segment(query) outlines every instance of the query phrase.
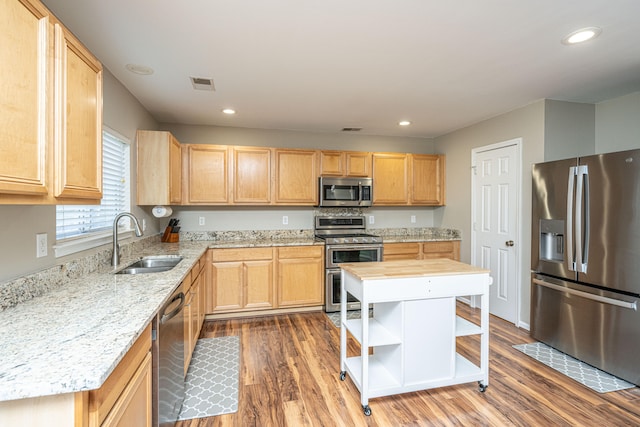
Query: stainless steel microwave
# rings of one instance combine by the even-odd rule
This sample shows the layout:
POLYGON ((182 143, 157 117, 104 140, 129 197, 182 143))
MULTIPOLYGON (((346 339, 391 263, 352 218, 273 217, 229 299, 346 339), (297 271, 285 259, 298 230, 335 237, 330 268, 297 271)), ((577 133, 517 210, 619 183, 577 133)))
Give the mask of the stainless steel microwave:
POLYGON ((319 177, 319 189, 320 193, 319 200, 319 206, 328 207, 367 207, 372 205, 372 201, 373 191, 371 178, 348 178, 326 177, 319 177))

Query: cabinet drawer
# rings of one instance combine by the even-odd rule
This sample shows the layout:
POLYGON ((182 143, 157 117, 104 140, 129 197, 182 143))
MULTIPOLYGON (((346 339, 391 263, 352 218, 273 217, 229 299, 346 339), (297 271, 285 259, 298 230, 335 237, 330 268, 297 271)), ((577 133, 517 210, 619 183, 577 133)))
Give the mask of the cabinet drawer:
POLYGON ((423 248, 422 252, 426 254, 429 253, 433 253, 452 252, 454 248, 453 246, 453 242, 449 241, 443 241, 441 242, 427 242, 423 243, 423 248))
POLYGON ((308 258, 315 258, 322 257, 323 251, 324 250, 322 246, 297 246, 293 247, 278 247, 278 258, 283 259, 308 258))
POLYGON ((228 249, 211 249, 211 261, 214 262, 234 261, 257 260, 268 260, 273 258, 273 248, 230 248, 228 249))

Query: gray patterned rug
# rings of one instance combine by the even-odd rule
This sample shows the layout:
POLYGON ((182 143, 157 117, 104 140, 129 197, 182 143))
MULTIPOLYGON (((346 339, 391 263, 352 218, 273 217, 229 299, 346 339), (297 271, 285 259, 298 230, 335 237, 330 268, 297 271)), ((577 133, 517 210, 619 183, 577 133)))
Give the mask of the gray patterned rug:
POLYGON ((238 412, 238 398, 240 351, 240 342, 238 336, 230 336, 226 337, 198 339, 186 378, 186 394, 178 420, 183 420, 208 417, 229 413, 238 412))
POLYGON ((522 344, 512 346, 516 349, 563 374, 600 393, 622 390, 635 387, 635 385, 627 382, 567 355, 543 343, 537 342, 536 343, 522 344))

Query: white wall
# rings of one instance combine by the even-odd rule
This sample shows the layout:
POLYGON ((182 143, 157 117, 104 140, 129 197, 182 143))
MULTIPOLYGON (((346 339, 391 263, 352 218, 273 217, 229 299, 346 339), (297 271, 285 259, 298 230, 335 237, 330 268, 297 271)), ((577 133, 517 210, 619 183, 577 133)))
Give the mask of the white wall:
POLYGON ((164 130, 168 130, 182 143, 254 146, 264 146, 282 148, 308 148, 312 149, 390 152, 403 152, 425 154, 432 154, 434 149, 433 139, 422 138, 393 137, 364 135, 357 133, 318 133, 282 130, 274 130, 209 126, 182 125, 162 123, 160 127, 164 130))
POLYGON ((552 100, 545 100, 545 111, 544 126, 545 130, 544 141, 544 157, 545 161, 564 159, 579 156, 595 154, 595 105, 552 100))
POLYGON ((519 245, 521 257, 519 267, 521 284, 520 295, 520 321, 529 324, 530 302, 531 191, 531 164, 544 161, 544 126, 545 102, 543 100, 437 138, 435 142, 435 151, 447 155, 447 206, 437 212, 435 216, 442 215, 440 219, 436 217, 433 221, 444 226, 462 229, 461 256, 462 262, 471 262, 471 149, 518 138, 522 138, 522 184, 521 195, 522 205, 520 209, 522 229, 522 241, 515 243, 519 245))
POLYGON ((631 94, 600 103, 596 105, 595 148, 596 153, 605 153, 640 148, 640 92, 636 92, 631 94))
MULTIPOLYGON (((55 242, 55 206, 0 206, 0 217, 7 226, 0 228, 0 282, 45 269, 69 259, 78 257, 82 254, 55 259, 52 246, 55 242), (36 233, 47 232, 49 248, 47 257, 36 258, 36 233)), ((103 105, 104 123, 135 143, 135 131, 138 127, 152 129, 157 128, 157 123, 135 98, 113 76, 109 71, 105 69, 103 81, 103 105)), ((147 219, 147 233, 159 233, 159 222, 146 211, 134 206, 132 210, 138 217, 147 219)), ((132 145, 132 176, 135 180, 135 145, 132 145)), ((135 204, 135 183, 132 181, 132 199, 135 204)))
MULTIPOLYGON (((238 208, 234 207, 198 207, 173 207, 173 217, 180 219, 181 231, 194 231, 198 232, 211 231, 282 230, 310 230, 314 228, 314 217, 317 211, 314 207, 271 207, 267 208, 249 207, 238 208), (287 216, 288 224, 283 225, 283 216, 287 216), (205 225, 200 225, 199 221, 200 217, 204 218, 205 225)), ((367 216, 367 229, 429 227, 433 226, 433 208, 418 207, 414 208, 396 208, 387 207, 383 208, 362 208, 362 215, 367 216), (411 223, 411 215, 416 217, 416 223, 411 223), (370 224, 368 219, 373 216, 374 224, 370 224)), ((169 218, 161 220, 162 228, 167 225, 169 218)))

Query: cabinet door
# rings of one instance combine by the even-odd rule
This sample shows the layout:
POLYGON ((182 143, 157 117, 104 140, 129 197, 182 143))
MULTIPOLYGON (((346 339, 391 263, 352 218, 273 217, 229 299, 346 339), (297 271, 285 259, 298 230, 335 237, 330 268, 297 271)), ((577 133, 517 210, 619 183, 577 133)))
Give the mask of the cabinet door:
POLYGON ((171 204, 180 204, 182 200, 182 162, 181 145, 177 139, 173 135, 169 134, 169 200, 171 204))
POLYGON ((371 153, 361 152, 345 152, 346 171, 346 175, 352 177, 371 177, 372 157, 371 153))
POLYGON ((102 197, 102 64, 66 29, 56 22, 55 27, 55 54, 56 58, 55 71, 56 80, 55 85, 55 149, 54 153, 55 189, 54 196, 61 197, 92 199, 99 201, 102 197))
POLYGON ((244 295, 243 308, 250 309, 266 309, 274 307, 274 297, 273 260, 261 260, 259 261, 245 261, 243 266, 244 280, 244 295))
POLYGON ((152 374, 151 353, 148 353, 146 357, 115 404, 112 410, 107 417, 101 427, 125 427, 129 426, 152 427, 152 374))
POLYGON ((47 160, 47 146, 51 138, 50 125, 53 98, 52 86, 47 79, 53 70, 51 58, 52 34, 48 11, 37 2, 23 1, 4 1, 0 7, 0 74, 2 78, 2 95, 0 99, 0 193, 32 195, 48 195, 46 166, 47 160))
POLYGON ((421 248, 420 243, 385 243, 383 251, 383 261, 402 260, 411 260, 420 259, 421 255, 421 248))
POLYGON ((444 205, 444 157, 437 155, 419 155, 413 154, 411 157, 411 167, 412 175, 410 203, 416 205, 433 205, 435 206, 444 205))
POLYGON ((323 247, 308 246, 306 247, 288 247, 278 248, 278 307, 309 306, 324 305, 324 270, 323 247))
POLYGON ((243 303, 242 289, 243 271, 243 262, 212 262, 212 282, 213 312, 242 309, 243 303))
POLYGON ((318 193, 317 152, 304 150, 275 150, 275 165, 276 169, 275 186, 275 204, 294 205, 317 205, 318 193))
POLYGON ((338 151, 320 151, 320 176, 344 176, 346 167, 345 166, 345 156, 344 152, 338 151))
POLYGON ((234 147, 233 152, 233 203, 238 204, 250 204, 255 205, 271 203, 271 149, 267 148, 234 147))
POLYGON ((225 204, 229 202, 228 148, 224 146, 190 144, 186 144, 186 164, 187 198, 186 202, 189 204, 225 204))
POLYGON ((373 205, 406 205, 409 199, 408 162, 408 155, 399 153, 373 153, 373 205))

